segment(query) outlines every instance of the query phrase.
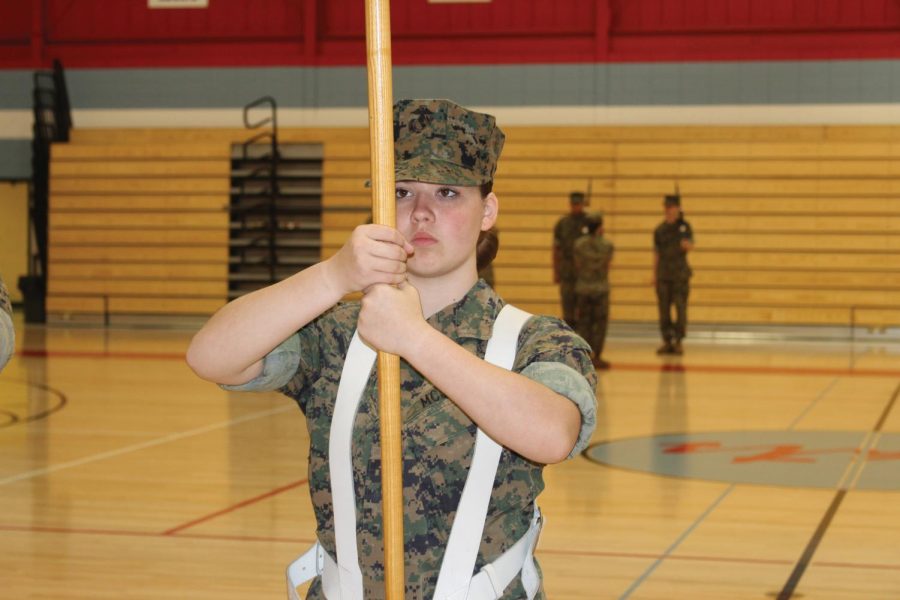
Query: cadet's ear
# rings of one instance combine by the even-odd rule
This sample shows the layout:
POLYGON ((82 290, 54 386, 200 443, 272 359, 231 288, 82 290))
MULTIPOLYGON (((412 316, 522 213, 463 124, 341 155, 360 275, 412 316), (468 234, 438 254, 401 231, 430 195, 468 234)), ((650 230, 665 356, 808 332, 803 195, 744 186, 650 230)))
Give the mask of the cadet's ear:
POLYGON ((481 226, 481 230, 485 231, 491 228, 495 223, 498 217, 499 201, 496 195, 492 192, 483 198, 483 213, 481 226))

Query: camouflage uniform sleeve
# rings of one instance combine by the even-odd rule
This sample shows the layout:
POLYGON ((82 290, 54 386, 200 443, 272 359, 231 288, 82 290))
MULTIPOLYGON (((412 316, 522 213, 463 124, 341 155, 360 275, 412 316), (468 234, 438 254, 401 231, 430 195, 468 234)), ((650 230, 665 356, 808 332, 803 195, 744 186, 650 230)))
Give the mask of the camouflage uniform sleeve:
POLYGON ((8 291, 1 276, 0 278, 0 311, 5 312, 7 316, 11 316, 12 312, 8 291))
POLYGON ((2 278, 0 278, 0 370, 2 370, 9 360, 13 353, 15 341, 15 333, 11 317, 12 311, 7 290, 3 282, 2 278))
POLYGON ((230 391, 251 391, 260 392, 277 390, 289 382, 299 367, 300 361, 300 346, 299 335, 295 333, 266 355, 263 360, 263 371, 256 377, 248 382, 238 385, 230 385, 220 384, 221 388, 230 391))
POLYGON ((596 426, 596 372, 591 362, 590 347, 563 322, 556 318, 541 316, 530 319, 520 335, 514 371, 542 384, 571 400, 578 407, 582 417, 582 423, 577 442, 570 453, 569 458, 576 456, 587 446, 596 426))

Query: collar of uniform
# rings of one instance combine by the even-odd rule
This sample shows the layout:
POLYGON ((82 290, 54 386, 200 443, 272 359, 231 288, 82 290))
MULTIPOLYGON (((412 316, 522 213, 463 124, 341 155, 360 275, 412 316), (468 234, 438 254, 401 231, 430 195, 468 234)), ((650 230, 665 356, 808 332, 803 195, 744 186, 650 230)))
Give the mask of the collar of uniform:
POLYGON ((483 280, 479 280, 467 293, 461 300, 440 310, 429 318, 428 322, 434 327, 452 339, 468 338, 487 339, 491 336, 493 323, 503 305, 503 301, 499 297, 483 280))

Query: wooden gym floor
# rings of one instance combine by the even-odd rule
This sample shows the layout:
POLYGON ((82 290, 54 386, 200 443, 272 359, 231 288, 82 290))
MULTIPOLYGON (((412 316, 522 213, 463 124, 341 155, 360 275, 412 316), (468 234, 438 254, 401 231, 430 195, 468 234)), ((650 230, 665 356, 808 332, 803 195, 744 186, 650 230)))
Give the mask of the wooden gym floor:
MULTIPOLYGON (((548 595, 552 600, 641 599, 797 599, 838 600, 900 599, 900 348, 896 345, 729 343, 690 339, 685 357, 659 359, 651 338, 612 338, 606 353, 614 368, 601 374, 598 430, 586 454, 546 470, 547 489, 540 500, 547 519, 538 550, 548 595)), ((240 599, 284 597, 283 567, 312 541, 314 528, 306 484, 306 433, 300 412, 280 395, 227 393, 194 377, 181 359, 191 331, 24 327, 18 319, 18 353, 0 378, 0 598, 240 599)))

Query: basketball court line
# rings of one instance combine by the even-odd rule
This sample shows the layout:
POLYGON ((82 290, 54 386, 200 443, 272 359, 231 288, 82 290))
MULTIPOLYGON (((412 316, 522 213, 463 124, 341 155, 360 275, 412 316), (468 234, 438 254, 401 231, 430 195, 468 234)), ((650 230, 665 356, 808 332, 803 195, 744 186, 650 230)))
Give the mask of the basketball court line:
POLYGON ((636 371, 646 371, 715 373, 736 374, 755 374, 776 375, 780 374, 794 376, 803 375, 822 376, 857 377, 900 377, 900 370, 890 369, 862 369, 853 367, 839 368, 753 366, 723 365, 683 365, 679 363, 667 363, 660 365, 656 365, 644 363, 614 363, 609 370, 636 371))
POLYGON ((840 378, 835 377, 816 397, 809 405, 806 409, 805 409, 791 422, 787 428, 788 431, 792 431, 809 412, 815 408, 822 399, 824 399, 832 389, 840 380, 840 378))
MULTIPOLYGON (((867 463, 865 454, 860 453, 852 459, 847 473, 840 483, 833 499, 779 594, 776 600, 790 600, 809 565, 816 551, 848 492, 854 487, 867 463)), ((873 428, 866 437, 861 445, 872 448, 880 436, 882 428, 900 395, 900 383, 893 394, 873 428)))
MULTIPOLYGON (((678 547, 712 512, 735 488, 737 484, 732 483, 683 533, 669 546, 664 553, 657 557, 654 561, 626 590, 618 600, 625 600, 661 565, 664 560, 675 558, 671 555, 678 547)), ((801 413, 798 417, 794 419, 788 427, 788 431, 792 430, 809 411, 817 404, 826 397, 840 379, 836 378, 825 386, 801 413)))
MULTIPOLYGON (((216 534, 184 533, 169 535, 161 532, 58 527, 6 525, 0 524, 0 531, 42 533, 94 536, 108 536, 180 539, 184 538, 244 542, 264 542, 298 544, 310 544, 315 542, 315 538, 302 538, 216 534)), ((643 560, 664 558, 659 553, 589 551, 548 548, 538 548, 537 553, 538 557, 543 554, 559 556, 635 559, 643 560)), ((687 555, 666 556, 666 560, 697 562, 748 564, 789 565, 792 561, 785 559, 759 559, 743 557, 687 555)), ((900 571, 900 564, 856 563, 823 561, 814 563, 816 566, 839 569, 859 570, 900 571)))
POLYGON ((308 479, 305 478, 269 491, 220 510, 169 529, 163 532, 163 535, 174 535, 179 532, 226 514, 233 512, 239 509, 256 503, 262 500, 270 498, 292 489, 308 483, 308 479))
POLYGON ((14 356, 33 358, 107 358, 141 360, 172 360, 185 361, 185 353, 120 352, 102 351, 68 351, 60 350, 56 351, 46 350, 32 350, 24 349, 16 352, 14 356))
POLYGON ((5 410, 0 411, 0 413, 5 414, 10 416, 10 420, 0 424, 0 428, 8 427, 14 425, 33 422, 47 418, 52 414, 63 409, 68 404, 68 397, 62 392, 42 383, 31 382, 17 379, 9 379, 8 382, 21 384, 26 387, 35 387, 56 396, 58 403, 53 406, 38 413, 27 415, 22 417, 15 413, 5 410))
POLYGON ((163 437, 134 444, 120 448, 87 456, 82 458, 28 471, 0 479, 0 486, 47 475, 56 472, 120 456, 134 452, 174 442, 226 428, 246 422, 297 409, 291 404, 285 406, 263 411, 248 414, 241 417, 181 432, 170 434, 163 437))
MULTIPOLYGON (((725 365, 685 365, 673 362, 655 363, 626 363, 614 362, 610 371, 649 371, 742 374, 753 374, 814 375, 856 377, 900 377, 900 369, 875 369, 857 368, 853 366, 840 368, 753 366, 725 365)), ((94 352, 74 351, 22 350, 17 352, 17 356, 35 358, 98 358, 144 360, 170 360, 185 361, 184 353, 137 353, 100 351, 94 352)))
POLYGON ((731 484, 700 516, 684 531, 678 537, 640 576, 638 576, 619 598, 622 600, 629 598, 634 591, 644 583, 663 561, 667 559, 696 528, 708 517, 735 488, 737 484, 731 484))

